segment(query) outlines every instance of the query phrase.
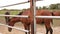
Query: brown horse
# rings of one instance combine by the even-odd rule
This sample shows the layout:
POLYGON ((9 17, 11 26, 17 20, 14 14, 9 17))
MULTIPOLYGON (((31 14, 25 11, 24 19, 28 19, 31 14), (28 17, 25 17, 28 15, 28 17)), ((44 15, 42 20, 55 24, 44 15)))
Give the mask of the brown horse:
MULTIPOLYGON (((29 10, 30 9, 26 10, 20 14, 18 15, 28 15, 30 17, 26 18, 24 18, 18 17, 20 18, 16 17, 11 18, 9 22, 8 23, 9 26, 15 26, 13 25, 17 22, 22 22, 24 26, 25 30, 30 30, 30 26, 32 22, 33 24, 33 20, 31 15, 34 14, 29 10)), ((53 31, 50 25, 50 24, 52 20, 53 19, 43 18, 36 18, 36 22, 37 24, 41 24, 43 22, 45 24, 46 30, 46 34, 48 34, 49 30, 50 32, 50 34, 52 34, 53 31)), ((36 10, 36 16, 52 16, 51 12, 50 12, 47 10, 36 10)), ((8 28, 8 29, 11 33, 12 28, 8 28)), ((28 32, 29 34, 31 33, 29 32, 28 32)), ((25 33, 27 34, 27 32, 25 33)), ((32 30, 31 29, 31 31, 32 31, 32 30)))

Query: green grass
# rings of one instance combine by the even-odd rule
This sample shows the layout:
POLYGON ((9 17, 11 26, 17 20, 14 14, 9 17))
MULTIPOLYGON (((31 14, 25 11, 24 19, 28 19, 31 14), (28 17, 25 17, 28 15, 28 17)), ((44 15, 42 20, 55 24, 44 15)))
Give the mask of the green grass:
POLYGON ((0 11, 0 14, 4 14, 6 12, 4 11, 0 11))
POLYGON ((11 15, 15 15, 19 13, 19 11, 11 11, 10 13, 11 15))
MULTIPOLYGON (((22 11, 10 11, 11 16, 12 15, 15 15, 20 14, 18 13, 22 11)), ((5 14, 6 11, 0 11, 0 14, 5 14)), ((5 17, 1 17, 0 15, 0 18, 4 18, 5 17)))
MULTIPOLYGON (((19 13, 20 12, 22 11, 10 11, 11 16, 12 15, 15 15, 19 13)), ((0 11, 0 14, 5 14, 6 11, 0 11)))

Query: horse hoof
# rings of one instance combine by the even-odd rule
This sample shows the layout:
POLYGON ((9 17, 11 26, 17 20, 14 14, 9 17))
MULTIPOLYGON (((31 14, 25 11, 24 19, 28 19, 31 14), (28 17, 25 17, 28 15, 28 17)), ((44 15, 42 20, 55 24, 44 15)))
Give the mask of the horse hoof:
POLYGON ((12 28, 8 28, 8 31, 11 32, 12 30, 12 28))

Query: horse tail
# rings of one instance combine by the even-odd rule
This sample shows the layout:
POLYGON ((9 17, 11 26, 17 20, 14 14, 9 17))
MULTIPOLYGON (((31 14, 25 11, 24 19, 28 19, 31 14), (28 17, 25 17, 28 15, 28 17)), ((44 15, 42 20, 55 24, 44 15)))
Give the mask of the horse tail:
POLYGON ((52 16, 54 16, 53 12, 51 12, 52 16))
POLYGON ((53 23, 53 18, 51 21, 52 25, 53 23))
MULTIPOLYGON (((10 17, 6 16, 5 16, 5 20, 7 25, 10 20, 10 17)), ((6 11, 5 15, 11 15, 9 14, 11 13, 7 12, 6 11)))
MULTIPOLYGON (((52 16, 54 16, 53 12, 51 12, 52 16)), ((53 23, 53 18, 51 21, 52 25, 53 23)))

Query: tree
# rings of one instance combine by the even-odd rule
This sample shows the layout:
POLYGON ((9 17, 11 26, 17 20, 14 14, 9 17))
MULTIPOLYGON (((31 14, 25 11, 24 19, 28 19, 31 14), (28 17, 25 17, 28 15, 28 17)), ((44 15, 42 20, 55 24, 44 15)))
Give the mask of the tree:
POLYGON ((42 9, 47 9, 46 5, 45 7, 44 5, 42 9))
POLYGON ((9 10, 5 8, 3 9, 1 10, 9 10))
POLYGON ((49 7, 49 9, 60 9, 60 4, 51 4, 49 7))
POLYGON ((25 11, 27 9, 22 9, 22 11, 25 11))
POLYGON ((36 7, 36 10, 38 10, 38 7, 36 7))
POLYGON ((39 9, 42 9, 40 6, 39 9))
POLYGON ((52 4, 48 7, 51 9, 56 9, 56 5, 54 4, 52 4))
POLYGON ((57 6, 58 9, 60 9, 60 3, 58 3, 57 6))

